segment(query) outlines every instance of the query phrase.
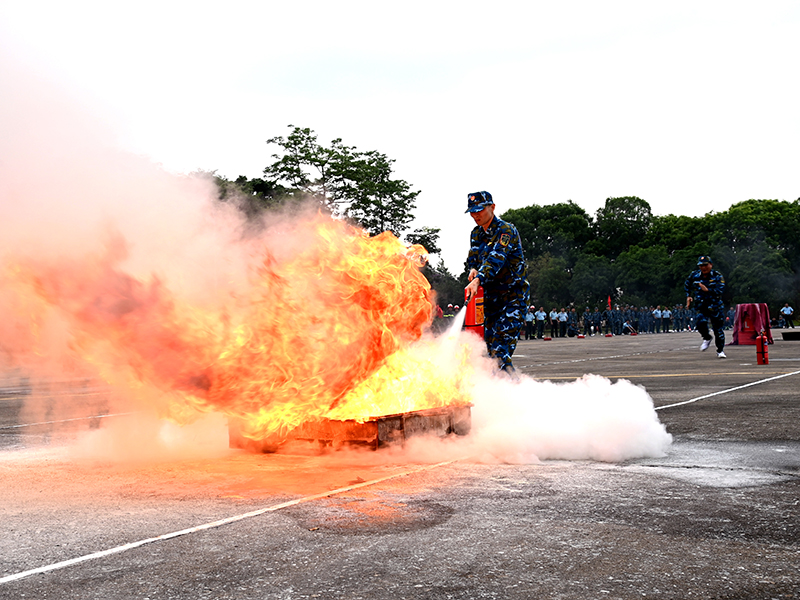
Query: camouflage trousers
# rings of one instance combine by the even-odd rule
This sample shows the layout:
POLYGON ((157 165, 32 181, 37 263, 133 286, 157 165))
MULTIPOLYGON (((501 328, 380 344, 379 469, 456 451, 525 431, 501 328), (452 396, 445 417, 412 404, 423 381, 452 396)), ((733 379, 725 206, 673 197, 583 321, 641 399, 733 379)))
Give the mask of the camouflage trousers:
POLYGON ((709 330, 709 320, 713 329, 715 340, 715 346, 718 353, 723 351, 725 343, 725 339, 724 328, 725 318, 722 311, 718 311, 707 314, 700 312, 697 313, 695 321, 696 328, 704 340, 711 340, 711 336, 709 330))
POLYGON ((484 320, 484 337, 489 355, 497 360, 500 369, 512 373, 514 370, 511 358, 515 350, 520 333, 524 325, 524 317, 527 307, 523 304, 512 303, 500 306, 500 310, 486 310, 484 320))

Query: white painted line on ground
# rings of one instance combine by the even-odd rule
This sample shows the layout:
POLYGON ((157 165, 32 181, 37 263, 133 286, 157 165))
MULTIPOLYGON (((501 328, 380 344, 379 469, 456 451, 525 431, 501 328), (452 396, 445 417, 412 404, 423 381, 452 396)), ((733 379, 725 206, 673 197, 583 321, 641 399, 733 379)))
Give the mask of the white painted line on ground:
POLYGON ((9 426, 4 426, 0 427, 0 430, 13 429, 34 426, 69 422, 74 421, 97 419, 101 418, 123 416, 135 414, 137 412, 124 412, 126 413, 104 414, 85 417, 80 417, 67 419, 33 423, 21 424, 9 426))
POLYGON ((214 528, 307 502, 335 495, 380 483, 392 479, 433 469, 455 463, 464 459, 460 458, 398 473, 372 480, 355 484, 329 491, 299 498, 246 513, 155 537, 137 541, 71 559, 10 575, 0 578, 0 585, 34 575, 68 567, 87 561, 104 557, 134 549, 150 543, 158 542, 214 528))
POLYGON ((756 385, 772 381, 794 375, 800 374, 800 370, 794 372, 788 373, 765 379, 753 382, 732 388, 726 389, 682 402, 656 407, 655 410, 660 410, 692 403, 715 396, 739 390, 756 385))

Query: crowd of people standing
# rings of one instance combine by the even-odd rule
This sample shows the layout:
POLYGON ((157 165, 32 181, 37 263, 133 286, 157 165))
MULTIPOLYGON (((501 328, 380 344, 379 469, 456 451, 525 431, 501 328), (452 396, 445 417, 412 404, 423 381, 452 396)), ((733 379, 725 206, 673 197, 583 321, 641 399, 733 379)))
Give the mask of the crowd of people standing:
MULTIPOLYGON (((571 337, 581 334, 588 336, 600 334, 624 335, 633 333, 640 334, 654 334, 695 330, 696 310, 679 305, 671 306, 638 307, 627 305, 616 305, 612 308, 601 310, 597 306, 593 310, 588 306, 579 314, 575 308, 554 308, 548 312, 544 307, 530 306, 525 318, 526 324, 521 339, 541 339, 546 336, 553 337, 571 337)), ((732 307, 726 314, 725 329, 731 329, 734 322, 735 311, 732 307)))
MULTIPOLYGON (((554 308, 548 311, 541 307, 530 306, 525 316, 525 325, 519 339, 541 339, 546 336, 553 338, 564 337, 573 337, 579 334, 590 336, 598 334, 626 335, 631 333, 644 334, 666 333, 685 331, 695 331, 696 310, 692 307, 688 309, 680 305, 673 306, 635 307, 627 305, 622 306, 618 305, 611 309, 586 308, 579 315, 575 308, 554 308)), ((437 306, 437 324, 441 323, 435 330, 442 330, 453 318, 460 308, 458 305, 448 304, 446 309, 437 306)), ((772 328, 795 327, 792 319, 793 311, 788 304, 771 321, 772 328)), ((724 330, 732 330, 735 318, 735 310, 732 306, 725 314, 724 330)))

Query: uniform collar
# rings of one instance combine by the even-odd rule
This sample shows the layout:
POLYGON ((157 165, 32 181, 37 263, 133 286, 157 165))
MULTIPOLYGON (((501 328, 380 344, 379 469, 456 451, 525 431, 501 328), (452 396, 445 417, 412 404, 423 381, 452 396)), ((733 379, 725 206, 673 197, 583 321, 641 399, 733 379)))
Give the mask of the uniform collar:
POLYGON ((481 230, 484 234, 488 236, 492 236, 500 222, 499 218, 495 215, 493 215, 493 218, 489 225, 489 227, 485 230, 479 226, 481 230))

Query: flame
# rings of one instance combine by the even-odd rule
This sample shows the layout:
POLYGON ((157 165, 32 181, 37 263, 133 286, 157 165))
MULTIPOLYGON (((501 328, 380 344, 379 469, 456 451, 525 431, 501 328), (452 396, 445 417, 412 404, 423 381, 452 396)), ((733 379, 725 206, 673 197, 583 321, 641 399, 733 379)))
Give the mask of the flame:
POLYGON ((468 366, 470 361, 470 348, 466 345, 457 345, 458 339, 452 335, 444 340, 427 339, 390 355, 379 369, 348 392, 339 405, 329 412, 326 417, 338 420, 354 419, 361 420, 373 416, 396 414, 440 406, 466 404, 470 402, 471 371, 468 366))
POLYGON ((319 215, 262 241, 259 263, 245 292, 230 293, 224 306, 202 306, 180 297, 156 276, 144 281, 126 273, 122 267, 128 254, 123 239, 114 238, 103 255, 57 265, 18 261, 11 269, 14 281, 66 317, 71 336, 69 346, 76 356, 96 366, 108 381, 136 391, 157 408, 162 416, 184 423, 205 412, 221 412, 242 423, 242 434, 255 440, 284 435, 303 422, 325 418, 366 420, 370 417, 468 402, 463 371, 442 368, 441 360, 459 359, 463 370, 469 350, 454 346, 443 353, 442 344, 423 334, 431 321, 431 290, 419 267, 426 261, 422 246, 407 247, 389 232, 371 238, 364 231, 328 217, 319 215))

